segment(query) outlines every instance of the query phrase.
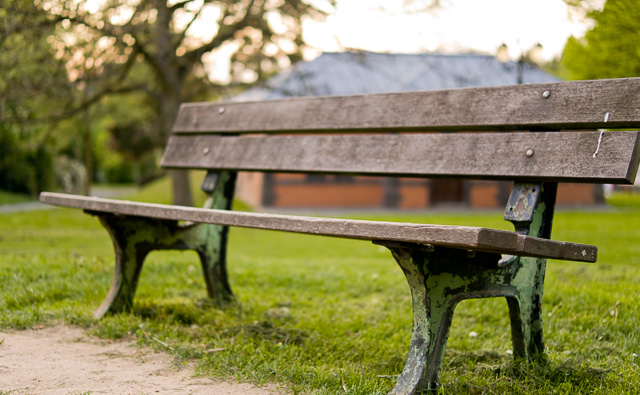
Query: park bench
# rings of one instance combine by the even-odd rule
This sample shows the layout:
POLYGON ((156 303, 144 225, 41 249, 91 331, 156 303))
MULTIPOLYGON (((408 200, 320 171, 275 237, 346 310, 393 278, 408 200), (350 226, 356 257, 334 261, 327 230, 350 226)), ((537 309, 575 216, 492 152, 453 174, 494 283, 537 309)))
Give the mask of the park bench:
POLYGON ((190 103, 182 105, 161 163, 167 169, 207 169, 202 189, 210 195, 204 208, 151 204, 44 192, 40 198, 43 203, 78 208, 98 217, 113 239, 116 255, 115 280, 95 316, 130 309, 145 255, 156 249, 192 249, 199 253, 209 296, 221 304, 234 298, 227 276, 226 251, 228 227, 234 226, 367 240, 388 248, 406 276, 412 296, 413 326, 407 363, 392 393, 405 395, 437 387, 443 356, 455 305, 467 298, 505 297, 508 303, 514 355, 529 361, 544 352, 541 299, 547 258, 594 263, 598 251, 594 246, 550 240, 558 182, 633 184, 638 166, 638 132, 619 130, 640 127, 640 78, 337 97, 318 97, 242 103, 190 103), (514 181, 503 219, 513 223, 515 231, 473 227, 371 221, 231 211, 237 171, 279 172, 416 177, 447 177, 514 181))

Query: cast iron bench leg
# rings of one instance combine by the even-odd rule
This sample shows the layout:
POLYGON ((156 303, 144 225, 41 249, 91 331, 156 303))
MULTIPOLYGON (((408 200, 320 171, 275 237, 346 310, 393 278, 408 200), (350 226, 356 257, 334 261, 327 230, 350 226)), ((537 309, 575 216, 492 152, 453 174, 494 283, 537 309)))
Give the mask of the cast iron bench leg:
POLYGON ((204 224, 181 224, 176 221, 163 220, 141 217, 123 216, 101 213, 93 213, 99 216, 101 222, 111 236, 114 245, 116 265, 113 282, 106 298, 94 314, 97 319, 107 313, 118 313, 132 309, 134 296, 145 257, 153 250, 195 250, 199 255, 202 265, 208 293, 217 305, 221 305, 234 299, 227 277, 225 261, 225 246, 220 244, 226 241, 226 230, 223 226, 204 224))
MULTIPOLYGON (((510 257, 511 265, 515 265, 521 268, 514 282, 518 284, 519 292, 517 297, 507 297, 511 326, 514 357, 530 361, 544 355, 544 347, 542 321, 542 304, 543 290, 546 267, 546 259, 529 257, 510 257)), ((513 223, 516 231, 521 234, 550 239, 557 192, 557 183, 515 183, 510 196, 505 212, 504 219, 513 223)))
POLYGON ((411 244, 383 242, 377 243, 389 248, 405 275, 412 294, 413 314, 413 325, 410 349, 405 367, 391 394, 412 394, 436 389, 439 383, 442 362, 454 310, 458 303, 465 299, 496 297, 506 297, 510 308, 514 349, 516 356, 526 359, 539 352, 536 348, 541 344, 541 326, 539 300, 542 288, 537 286, 532 272, 539 272, 539 260, 534 258, 514 259, 508 265, 498 266, 501 256, 497 254, 411 244))
POLYGON ((520 266, 521 276, 518 280, 518 295, 514 297, 507 297, 510 319, 512 338, 514 357, 530 361, 544 354, 542 319, 542 298, 544 277, 546 265, 546 259, 542 258, 519 257, 516 264, 520 266), (524 272, 528 272, 529 278, 523 277, 524 272))
MULTIPOLYGON (((148 253, 155 250, 195 250, 200 258, 208 294, 217 306, 222 306, 235 299, 228 280, 226 264, 226 255, 228 232, 228 227, 211 224, 183 224, 176 221, 133 216, 118 215, 100 212, 89 212, 99 217, 102 224, 108 231, 114 244, 116 266, 113 282, 106 298, 94 314, 97 319, 107 313, 117 313, 132 309, 134 296, 144 260, 148 253)), ((236 172, 221 172, 212 177, 207 177, 211 182, 210 196, 205 207, 215 209, 231 209, 236 178, 236 172)))
POLYGON ((228 278, 226 263, 226 255, 228 227, 208 224, 199 224, 195 227, 202 227, 206 234, 200 239, 202 243, 195 249, 199 256, 202 264, 203 274, 207 288, 208 295, 213 301, 214 305, 221 307, 235 300, 228 278))
MULTIPOLYGON (((200 258, 209 297, 213 300, 215 305, 222 306, 235 299, 228 280, 226 260, 229 227, 210 224, 200 224, 196 226, 203 227, 206 231, 199 248, 196 249, 200 258)), ((227 210, 232 209, 237 177, 237 173, 227 171, 215 172, 209 171, 206 176, 201 189, 210 195, 203 208, 227 210)))

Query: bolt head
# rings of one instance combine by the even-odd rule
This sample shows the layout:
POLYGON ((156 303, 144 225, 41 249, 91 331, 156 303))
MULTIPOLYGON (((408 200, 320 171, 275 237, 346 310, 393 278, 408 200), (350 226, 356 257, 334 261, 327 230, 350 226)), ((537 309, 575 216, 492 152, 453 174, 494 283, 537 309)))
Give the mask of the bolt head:
POLYGON ((547 98, 550 97, 551 94, 550 91, 546 90, 542 93, 543 98, 547 98))
POLYGON ((527 149, 525 153, 526 157, 532 157, 534 154, 534 150, 532 149, 527 149))
POLYGON ((223 114, 225 112, 225 108, 224 107, 220 107, 218 110, 219 115, 220 114, 223 114))
POLYGON ((205 147, 203 150, 203 155, 207 155, 209 152, 210 151, 208 147, 205 147))

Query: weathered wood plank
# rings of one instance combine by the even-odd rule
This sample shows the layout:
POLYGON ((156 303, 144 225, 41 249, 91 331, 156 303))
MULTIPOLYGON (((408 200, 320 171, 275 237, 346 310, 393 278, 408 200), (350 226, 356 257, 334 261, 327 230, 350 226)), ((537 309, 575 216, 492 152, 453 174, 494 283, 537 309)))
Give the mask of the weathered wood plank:
POLYGON ((436 225, 324 218, 217 210, 143 203, 52 193, 42 193, 39 198, 43 203, 92 211, 175 220, 179 220, 300 233, 366 240, 381 240, 427 244, 457 248, 508 254, 593 262, 596 260, 597 248, 593 246, 555 241, 524 236, 513 232, 476 227, 436 225))
POLYGON ((466 131, 590 129, 597 128, 636 128, 640 123, 640 78, 618 79, 568 82, 497 87, 335 97, 311 97, 247 103, 189 103, 182 106, 174 126, 174 133, 276 133, 358 131, 439 131, 462 130, 466 131), (609 113, 607 124, 604 116, 609 113))
POLYGON ((307 172, 415 176, 440 176, 491 179, 527 179, 580 182, 633 183, 638 165, 639 132, 605 132, 601 141, 599 132, 547 133, 532 133, 394 134, 273 136, 240 137, 207 135, 175 135, 170 138, 162 163, 163 167, 263 171, 307 172))

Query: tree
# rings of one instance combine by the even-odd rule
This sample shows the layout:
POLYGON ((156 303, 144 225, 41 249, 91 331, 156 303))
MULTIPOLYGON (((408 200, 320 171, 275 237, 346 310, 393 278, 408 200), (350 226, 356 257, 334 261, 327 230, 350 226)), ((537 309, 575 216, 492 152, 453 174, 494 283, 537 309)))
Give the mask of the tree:
POLYGON ((56 122, 41 122, 56 112, 59 102, 66 99, 72 95, 72 88, 68 80, 64 63, 54 57, 47 39, 55 30, 56 20, 37 8, 28 0, 6 0, 0 10, 0 82, 0 188, 23 193, 35 194, 44 189, 50 187, 53 181, 53 154, 47 137, 56 126, 56 122))
POLYGON ((588 18, 593 19, 594 27, 588 31, 583 38, 570 37, 565 47, 562 59, 562 63, 567 70, 571 79, 588 79, 634 77, 640 76, 640 11, 637 0, 607 0, 602 11, 595 7, 586 1, 572 0, 567 2, 582 12, 588 18))
MULTIPOLYGON (((161 146, 165 143, 181 103, 198 99, 208 99, 222 93, 230 85, 242 85, 264 77, 287 65, 300 59, 304 44, 302 40, 302 24, 305 17, 321 17, 325 12, 301 0, 107 0, 92 2, 57 0, 36 0, 37 8, 48 13, 49 21, 57 23, 58 33, 49 40, 58 59, 64 60, 71 80, 79 90, 74 100, 68 100, 57 115, 61 117, 77 114, 102 101, 108 96, 141 93, 145 96, 141 105, 154 109, 148 126, 132 128, 130 132, 154 130, 154 146, 161 146), (212 79, 209 72, 216 55, 226 54, 229 64, 229 79, 222 81, 212 79)), ((191 204, 187 175, 181 173, 174 175, 174 201, 178 204, 191 204)), ((114 130, 122 135, 124 125, 116 125, 114 130)))

